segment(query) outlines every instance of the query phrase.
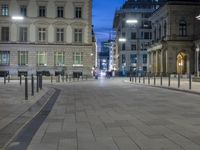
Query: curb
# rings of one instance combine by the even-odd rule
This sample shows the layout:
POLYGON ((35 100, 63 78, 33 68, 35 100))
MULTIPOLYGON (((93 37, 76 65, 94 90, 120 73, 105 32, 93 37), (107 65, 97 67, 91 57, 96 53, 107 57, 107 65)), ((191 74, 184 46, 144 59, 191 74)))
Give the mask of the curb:
POLYGON ((183 92, 191 94, 200 95, 200 92, 193 91, 191 90, 192 91, 188 90, 181 89, 170 87, 164 86, 160 86, 154 85, 156 86, 153 85, 141 84, 128 81, 123 81, 126 83, 134 84, 137 85, 146 86, 150 87, 157 88, 165 89, 173 91, 183 92))

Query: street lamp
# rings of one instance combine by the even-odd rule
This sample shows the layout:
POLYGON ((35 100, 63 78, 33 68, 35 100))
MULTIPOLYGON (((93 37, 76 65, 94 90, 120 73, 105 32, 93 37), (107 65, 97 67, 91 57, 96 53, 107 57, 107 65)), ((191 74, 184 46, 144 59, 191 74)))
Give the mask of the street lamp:
POLYGON ((126 42, 126 38, 119 38, 119 42, 126 42))
POLYGON ((14 20, 19 21, 17 20, 21 21, 19 20, 24 20, 24 17, 22 16, 12 16, 12 20, 14 20))
POLYGON ((126 23, 129 24, 134 24, 138 23, 138 20, 134 19, 130 19, 126 20, 126 23))
POLYGON ((200 15, 195 18, 199 20, 200 20, 200 15))
POLYGON ((199 77, 199 54, 200 48, 198 48, 200 47, 196 48, 197 58, 197 67, 196 65, 197 69, 197 77, 199 77))

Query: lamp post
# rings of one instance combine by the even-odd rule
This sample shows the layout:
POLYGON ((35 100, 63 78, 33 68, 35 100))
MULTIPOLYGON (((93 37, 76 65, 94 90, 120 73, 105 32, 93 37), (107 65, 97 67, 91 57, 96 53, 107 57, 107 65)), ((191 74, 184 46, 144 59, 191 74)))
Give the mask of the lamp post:
POLYGON ((196 65, 197 73, 197 77, 199 77, 199 54, 200 48, 199 47, 197 48, 196 49, 197 60, 196 65))

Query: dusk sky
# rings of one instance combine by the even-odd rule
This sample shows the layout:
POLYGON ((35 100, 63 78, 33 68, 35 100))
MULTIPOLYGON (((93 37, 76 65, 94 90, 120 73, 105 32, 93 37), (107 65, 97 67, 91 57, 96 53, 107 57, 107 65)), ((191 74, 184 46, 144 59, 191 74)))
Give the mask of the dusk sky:
POLYGON ((125 0, 93 0, 93 22, 94 28, 96 35, 97 41, 99 42, 103 40, 107 40, 109 38, 109 34, 112 30, 113 21, 115 10, 120 8, 122 5, 124 1, 125 0))

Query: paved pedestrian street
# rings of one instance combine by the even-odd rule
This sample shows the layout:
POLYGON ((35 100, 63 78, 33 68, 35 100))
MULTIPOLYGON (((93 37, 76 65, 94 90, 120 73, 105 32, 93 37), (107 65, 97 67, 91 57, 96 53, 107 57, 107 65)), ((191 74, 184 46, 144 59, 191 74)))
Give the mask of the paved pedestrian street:
POLYGON ((95 81, 71 82, 71 83, 47 85, 61 90, 60 94, 53 107, 50 113, 33 137, 27 149, 30 150, 200 150, 200 100, 199 96, 176 91, 169 90, 127 83, 122 79, 101 80, 95 81))

